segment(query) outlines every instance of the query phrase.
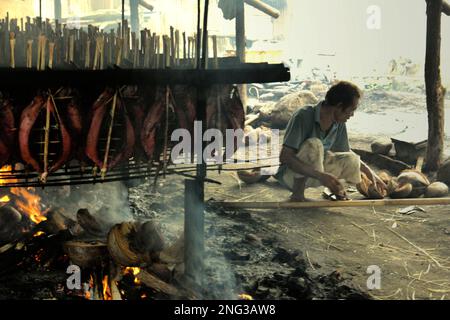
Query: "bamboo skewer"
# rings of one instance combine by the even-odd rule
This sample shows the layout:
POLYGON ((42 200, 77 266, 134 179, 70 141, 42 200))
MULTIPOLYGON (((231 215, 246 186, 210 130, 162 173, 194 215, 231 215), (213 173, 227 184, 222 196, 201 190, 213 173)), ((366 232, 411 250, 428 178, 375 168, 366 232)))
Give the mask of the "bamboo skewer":
POLYGON ((46 182, 48 174, 48 164, 49 164, 48 160, 49 152, 50 130, 50 114, 51 116, 50 107, 51 99, 52 98, 48 97, 46 105, 46 118, 45 127, 44 148, 44 170, 43 174, 39 177, 39 180, 44 183, 46 182))
POLYGON ((89 39, 86 41, 85 64, 85 68, 88 69, 90 68, 91 62, 91 41, 89 39))
POLYGON ((45 70, 46 56, 46 46, 47 40, 46 36, 42 36, 41 51, 41 63, 40 70, 45 70))
POLYGON ((26 67, 28 68, 32 68, 32 54, 33 44, 33 40, 28 40, 27 43, 27 53, 26 51, 27 56, 26 67))
POLYGON ((48 65, 50 69, 53 69, 53 64, 54 54, 55 44, 54 42, 50 42, 49 45, 49 63, 48 65))
POLYGON ((168 162, 167 157, 168 149, 169 121, 169 115, 170 91, 170 87, 166 85, 166 91, 165 102, 166 106, 165 129, 164 141, 163 160, 163 175, 164 179, 166 177, 167 165, 168 162))
POLYGON ((14 32, 10 32, 10 66, 11 68, 15 68, 15 47, 16 43, 15 34, 14 32))
POLYGON ((107 142, 106 147, 103 164, 101 171, 101 179, 105 179, 106 174, 108 165, 108 161, 110 149, 111 140, 112 136, 112 129, 113 131, 115 113, 117 102, 118 92, 116 91, 114 95, 112 107, 111 112, 111 120, 108 132, 108 138, 107 142))

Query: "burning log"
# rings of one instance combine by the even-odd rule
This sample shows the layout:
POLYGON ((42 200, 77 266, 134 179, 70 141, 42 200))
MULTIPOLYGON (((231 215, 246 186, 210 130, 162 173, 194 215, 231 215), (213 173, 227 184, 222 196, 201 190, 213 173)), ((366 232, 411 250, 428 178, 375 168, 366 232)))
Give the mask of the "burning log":
POLYGON ((136 232, 136 224, 129 222, 116 225, 111 229, 108 235, 108 250, 113 260, 118 264, 124 266, 138 266, 144 262, 143 258, 140 254, 133 251, 130 247, 129 238, 130 234, 136 232))
POLYGON ((149 273, 144 270, 141 270, 137 275, 137 279, 147 286, 148 287, 156 291, 170 296, 175 298, 184 296, 184 294, 178 289, 174 286, 165 282, 153 275, 149 273))
POLYGON ((20 233, 20 224, 22 220, 22 216, 16 209, 9 205, 6 205, 0 208, 0 243, 8 242, 16 240, 20 233))
POLYGON ((122 266, 139 266, 152 263, 159 260, 159 252, 164 248, 164 241, 158 226, 152 221, 150 221, 143 224, 129 222, 116 225, 111 229, 108 235, 108 249, 113 260, 118 264, 122 266))
POLYGON ((160 252, 164 247, 165 243, 159 227, 154 221, 147 221, 139 227, 135 239, 136 250, 143 250, 147 254, 149 254, 151 261, 156 259, 151 257, 154 253, 160 252))
POLYGON ((103 229, 97 220, 91 215, 87 209, 79 209, 77 213, 77 221, 78 223, 83 229, 86 233, 95 236, 101 236, 105 235, 103 229))
POLYGON ((101 265, 105 260, 108 256, 107 247, 105 243, 94 241, 90 242, 76 241, 70 241, 63 244, 64 250, 68 255, 71 261, 76 265, 82 268, 90 268, 101 265))
POLYGON ((47 215, 47 220, 41 223, 41 229, 45 232, 49 234, 56 234, 62 231, 68 230, 70 228, 76 223, 62 214, 61 210, 57 209, 52 209, 54 210, 49 211, 47 215))

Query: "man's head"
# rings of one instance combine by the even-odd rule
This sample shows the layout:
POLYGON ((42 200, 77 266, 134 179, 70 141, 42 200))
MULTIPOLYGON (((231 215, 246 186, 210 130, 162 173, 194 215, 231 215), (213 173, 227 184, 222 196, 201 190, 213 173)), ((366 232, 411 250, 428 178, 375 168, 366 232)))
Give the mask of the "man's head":
POLYGON ((334 114, 334 120, 340 123, 344 123, 352 117, 357 108, 362 94, 359 88, 355 85, 349 82, 341 81, 331 87, 327 93, 325 100, 325 104, 333 108, 334 114))

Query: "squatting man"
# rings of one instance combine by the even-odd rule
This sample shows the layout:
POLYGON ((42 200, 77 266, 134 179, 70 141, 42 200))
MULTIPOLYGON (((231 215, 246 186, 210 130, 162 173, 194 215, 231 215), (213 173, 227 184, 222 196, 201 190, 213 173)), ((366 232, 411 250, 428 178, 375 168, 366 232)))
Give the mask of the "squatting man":
POLYGON ((306 201, 305 194, 305 188, 310 187, 325 186, 339 199, 347 199, 342 179, 351 184, 357 184, 361 182, 361 171, 382 190, 387 188, 380 178, 350 149, 347 132, 346 123, 355 113, 362 95, 360 89, 354 84, 343 81, 331 87, 327 93, 324 101, 315 106, 310 106, 302 108, 295 112, 288 124, 280 156, 280 166, 275 176, 282 185, 292 191, 291 201, 306 201))

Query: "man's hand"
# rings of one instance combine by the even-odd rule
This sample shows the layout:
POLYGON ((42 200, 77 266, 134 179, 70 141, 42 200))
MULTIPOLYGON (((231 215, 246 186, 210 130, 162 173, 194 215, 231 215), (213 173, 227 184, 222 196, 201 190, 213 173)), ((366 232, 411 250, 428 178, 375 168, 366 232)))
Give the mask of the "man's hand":
POLYGON ((326 173, 322 173, 320 176, 319 180, 321 184, 328 188, 334 194, 341 197, 345 197, 345 191, 343 186, 338 179, 334 176, 330 174, 326 173))
POLYGON ((387 190, 387 186, 375 172, 366 164, 362 161, 361 162, 361 171, 366 174, 367 178, 373 183, 376 188, 376 190, 382 191, 383 190, 387 190))

